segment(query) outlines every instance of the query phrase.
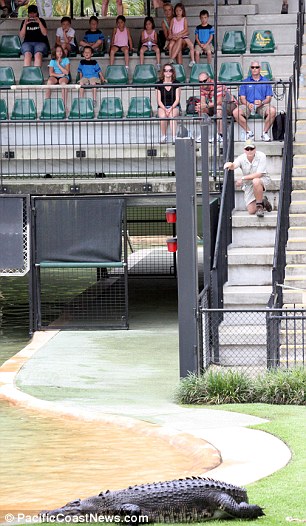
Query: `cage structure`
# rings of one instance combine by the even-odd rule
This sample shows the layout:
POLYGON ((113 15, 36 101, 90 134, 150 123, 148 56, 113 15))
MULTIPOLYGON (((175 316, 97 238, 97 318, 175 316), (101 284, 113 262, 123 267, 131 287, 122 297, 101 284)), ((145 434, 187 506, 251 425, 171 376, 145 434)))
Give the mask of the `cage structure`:
POLYGON ((29 197, 21 195, 6 195, 4 194, 0 196, 0 245, 1 249, 0 254, 0 276, 23 276, 29 272, 30 266, 30 222, 29 197))

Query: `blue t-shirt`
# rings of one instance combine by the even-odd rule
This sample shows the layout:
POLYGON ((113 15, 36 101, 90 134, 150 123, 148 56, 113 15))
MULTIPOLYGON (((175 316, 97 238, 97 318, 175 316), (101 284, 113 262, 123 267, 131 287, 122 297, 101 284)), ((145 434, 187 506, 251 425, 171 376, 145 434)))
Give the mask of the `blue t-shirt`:
POLYGON ((261 84, 260 82, 268 81, 267 77, 260 76, 259 81, 256 81, 250 76, 243 80, 244 84, 240 85, 239 96, 245 96, 247 101, 248 102, 253 104, 255 100, 264 100, 268 96, 273 96, 273 93, 271 84, 261 84))
MULTIPOLYGON (((48 67, 52 67, 54 69, 54 73, 57 74, 63 74, 59 67, 58 66, 57 61, 54 59, 52 59, 49 64, 48 67)), ((63 57, 60 63, 63 68, 64 68, 71 63, 67 57, 63 57)))
POLYGON ((90 44, 93 44, 97 42, 97 40, 104 40, 104 36, 101 30, 98 29, 94 31, 88 30, 87 30, 83 39, 86 42, 90 44))
POLYGON ((198 25, 195 30, 195 35, 198 35, 199 40, 201 44, 206 44, 209 39, 211 35, 214 35, 214 27, 209 24, 205 25, 207 26, 198 25))
POLYGON ((88 60, 82 59, 79 64, 77 72, 82 73, 82 77, 89 78, 99 78, 99 74, 101 71, 101 69, 99 65, 96 60, 92 59, 88 60))

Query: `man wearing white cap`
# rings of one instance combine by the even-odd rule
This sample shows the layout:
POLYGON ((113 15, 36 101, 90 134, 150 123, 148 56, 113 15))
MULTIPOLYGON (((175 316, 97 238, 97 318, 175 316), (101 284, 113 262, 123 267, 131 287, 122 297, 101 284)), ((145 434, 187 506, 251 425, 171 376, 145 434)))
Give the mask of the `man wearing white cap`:
POLYGON ((244 144, 244 153, 236 158, 233 162, 226 162, 223 167, 232 170, 240 168, 242 172, 242 176, 236 182, 237 188, 241 187, 244 191, 244 198, 246 207, 248 211, 252 215, 256 213, 257 217, 264 217, 264 211, 271 212, 272 208, 271 204, 266 196, 262 196, 264 191, 271 181, 270 177, 267 175, 266 164, 266 155, 262 152, 256 151, 256 147, 253 141, 250 139, 244 144))

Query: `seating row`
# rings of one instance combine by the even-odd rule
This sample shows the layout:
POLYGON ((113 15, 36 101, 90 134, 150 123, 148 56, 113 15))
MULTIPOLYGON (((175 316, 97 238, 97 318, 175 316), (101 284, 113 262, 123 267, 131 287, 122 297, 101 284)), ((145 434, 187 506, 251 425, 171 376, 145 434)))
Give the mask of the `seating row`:
MULTIPOLYGON (((241 30, 234 30, 225 32, 223 39, 221 50, 222 54, 245 54, 247 46, 245 35, 241 30)), ((271 30, 255 30, 253 33, 250 45, 250 53, 254 54, 269 53, 273 53, 275 49, 275 42, 273 34, 271 30)), ((19 36, 15 35, 2 35, 0 42, 0 58, 18 58, 21 54, 21 42, 19 36)), ((100 52, 95 52, 95 56, 104 56, 106 52, 102 51, 100 52)), ((147 55, 155 55, 154 51, 144 53, 147 55)), ((132 51, 129 55, 133 55, 132 51)), ((75 52, 72 56, 76 56, 75 52)))
MULTIPOLYGON (((13 120, 29 120, 33 121, 37 119, 37 110, 34 100, 29 98, 15 99, 10 119, 13 120)), ((66 113, 64 103, 62 98, 46 98, 43 103, 43 107, 39 118, 42 120, 61 120, 66 118, 66 113)), ((80 119, 94 119, 94 106, 92 98, 73 98, 71 105, 71 109, 68 116, 69 120, 80 119)), ((107 98, 102 98, 97 118, 100 119, 113 119, 122 118, 124 114, 122 102, 119 97, 109 97, 107 98)), ((149 97, 132 97, 129 104, 127 115, 128 118, 150 118, 153 114, 152 106, 149 97)), ((6 101, 0 98, 0 120, 3 121, 9 119, 6 101)))
MULTIPOLYGON (((218 77, 219 82, 238 82, 242 81, 244 77, 241 65, 237 62, 227 62, 221 64, 218 77)), ((157 73, 155 67, 151 64, 145 64, 143 65, 136 65, 133 76, 132 84, 155 84, 157 80, 157 73)), ((22 70, 19 82, 20 85, 40 85, 44 84, 44 78, 41 69, 37 66, 24 66, 22 70)), ((105 73, 105 78, 109 84, 128 84, 128 76, 126 68, 122 65, 114 65, 112 66, 107 66, 105 73)), ((8 87, 16 84, 15 76, 12 67, 3 65, 0 69, 0 86, 8 87)), ((195 64, 192 68, 189 81, 191 83, 197 83, 200 72, 207 72, 211 78, 214 78, 213 70, 209 64, 195 64)), ((177 80, 182 83, 186 83, 186 73, 183 65, 178 64, 174 64, 177 80)), ((273 79, 272 71, 269 62, 261 62, 261 74, 269 80, 273 79)), ((76 82, 79 80, 77 75, 76 82)), ((251 74, 249 69, 248 75, 251 74)))

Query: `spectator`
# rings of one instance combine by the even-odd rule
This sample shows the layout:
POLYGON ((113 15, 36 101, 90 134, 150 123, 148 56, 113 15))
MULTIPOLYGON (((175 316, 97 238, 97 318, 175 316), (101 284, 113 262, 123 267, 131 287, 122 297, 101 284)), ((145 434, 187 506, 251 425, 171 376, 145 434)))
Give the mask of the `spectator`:
MULTIPOLYGON (((101 69, 99 65, 95 59, 92 59, 93 52, 91 47, 85 45, 83 52, 83 58, 80 62, 77 70, 80 76, 80 80, 79 82, 81 86, 88 85, 94 86, 102 83, 106 82, 101 69)), ((93 87, 93 101, 95 107, 96 105, 96 100, 97 90, 93 87)), ((80 90, 80 96, 84 98, 84 90, 82 87, 80 90)))
POLYGON ((177 58, 176 62, 182 64, 182 52, 183 48, 187 46, 190 50, 191 62, 190 60, 189 66, 191 67, 195 64, 194 55, 194 46, 189 37, 188 25, 185 8, 182 3, 176 3, 174 10, 174 17, 170 24, 169 41, 170 39, 169 49, 169 53, 171 58, 172 64, 177 58))
POLYGON ((208 22, 209 14, 207 10, 201 10, 200 14, 200 18, 201 24, 196 27, 195 32, 195 59, 196 63, 200 63, 200 54, 207 54, 207 63, 211 64, 212 60, 212 43, 214 32, 214 28, 208 22))
POLYGON ((89 30, 87 30, 83 38, 80 42, 80 48, 82 51, 84 47, 87 46, 91 47, 93 51, 102 51, 105 39, 105 38, 102 32, 98 27, 99 22, 97 16, 91 16, 89 20, 89 30))
MULTIPOLYGON (((102 5, 102 16, 107 16, 109 1, 110 0, 103 0, 102 5)), ((122 0, 116 0, 117 8, 117 15, 123 15, 123 7, 122 0)))
POLYGON ((23 41, 21 48, 21 52, 24 56, 24 66, 30 66, 33 55, 34 57, 34 65, 41 67, 43 56, 47 56, 49 51, 49 43, 47 35, 47 28, 45 20, 42 18, 38 17, 38 10, 36 5, 30 5, 28 8, 28 17, 23 20, 20 27, 20 37, 23 41))
POLYGON ((176 121, 171 119, 179 116, 180 108, 180 101, 181 89, 176 77, 175 70, 171 64, 165 64, 163 67, 160 78, 156 85, 158 112, 158 117, 162 119, 160 123, 161 131, 161 143, 167 143, 167 131, 168 125, 170 122, 170 127, 172 134, 172 142, 175 143, 176 131, 176 121))
POLYGON ((281 14, 288 14, 288 0, 283 0, 282 5, 281 14))
POLYGON ((133 46, 131 35, 129 29, 126 28, 126 19, 123 15, 119 15, 116 19, 116 26, 113 31, 111 44, 110 55, 110 65, 114 64, 115 55, 118 50, 120 50, 124 53, 125 63, 127 71, 129 67, 129 50, 132 50, 133 46))
POLYGON ((63 49, 66 56, 68 56, 70 52, 76 50, 75 39, 75 30, 71 26, 71 18, 67 16, 63 16, 61 20, 61 27, 57 28, 56 33, 56 45, 60 45, 63 49))
MULTIPOLYGON (((199 74, 198 80, 201 84, 200 89, 200 101, 195 108, 199 115, 205 113, 210 116, 214 116, 214 82, 205 71, 199 74)), ((237 106, 237 102, 234 96, 230 92, 225 85, 217 84, 217 105, 216 110, 218 135, 217 136, 217 141, 222 144, 223 142, 222 117, 223 102, 227 101, 227 115, 230 117, 237 106)), ((201 142, 201 135, 196 140, 197 142, 201 142)))
POLYGON ((144 21, 144 29, 141 34, 140 62, 140 64, 144 64, 144 55, 145 51, 149 50, 153 50, 156 55, 157 67, 157 71, 160 71, 160 57, 161 59, 160 50, 158 44, 157 34, 155 30, 155 25, 154 21, 152 17, 146 17, 144 21))
POLYGON ((267 79, 260 74, 260 63, 254 60, 251 64, 251 75, 244 80, 239 91, 241 105, 240 105, 234 110, 233 115, 236 120, 244 130, 242 139, 254 138, 254 133, 249 129, 247 120, 250 115, 255 114, 261 115, 265 119, 263 132, 261 139, 267 142, 271 140, 268 132, 273 124, 276 114, 276 110, 274 106, 270 104, 273 94, 271 85, 262 83, 267 79))
POLYGON ((42 17, 44 16, 49 18, 53 16, 52 11, 52 0, 36 0, 39 16, 42 17))
MULTIPOLYGON (((64 85, 69 83, 70 79, 70 61, 65 55, 64 48, 63 50, 62 46, 57 44, 54 49, 52 53, 52 58, 48 66, 49 68, 49 77, 47 83, 49 85, 58 85, 56 84, 64 85)), ((62 97, 64 101, 65 108, 66 108, 67 94, 67 90, 63 88, 62 93, 62 97)), ((49 88, 46 92, 46 98, 50 98, 51 94, 51 90, 49 88)))
POLYGON ((2 11, 2 13, 0 18, 5 18, 9 16, 11 17, 9 18, 17 18, 18 16, 18 12, 19 8, 28 4, 29 0, 14 0, 14 2, 12 2, 8 0, 0 0, 0 8, 2 11))
POLYGON ((242 176, 236 182, 236 187, 244 189, 244 198, 246 207, 250 215, 256 214, 259 217, 264 217, 264 211, 271 212, 272 210, 272 206, 267 197, 262 194, 271 181, 270 177, 267 175, 266 164, 266 155, 262 152, 256 151, 256 147, 251 138, 244 144, 244 153, 235 159, 234 162, 226 162, 224 165, 224 169, 233 170, 240 167, 242 171, 242 176))
POLYGON ((160 34, 161 46, 162 49, 167 50, 169 46, 169 39, 170 25, 172 20, 174 16, 174 12, 173 7, 170 3, 164 3, 163 7, 164 13, 164 17, 162 21, 161 26, 162 29, 159 34, 160 34))

